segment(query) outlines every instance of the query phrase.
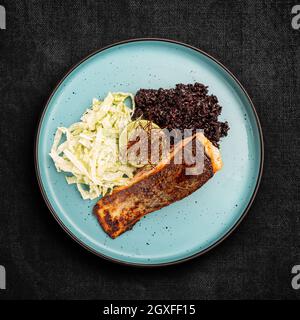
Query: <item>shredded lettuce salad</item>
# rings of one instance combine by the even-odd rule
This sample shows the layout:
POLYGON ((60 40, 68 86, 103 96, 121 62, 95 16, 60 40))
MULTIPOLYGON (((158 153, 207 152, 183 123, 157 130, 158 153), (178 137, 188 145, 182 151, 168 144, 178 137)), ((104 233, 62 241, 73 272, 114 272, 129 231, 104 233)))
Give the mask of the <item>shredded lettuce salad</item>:
POLYGON ((111 191, 116 186, 126 185, 133 176, 136 168, 127 163, 122 163, 119 158, 119 137, 122 131, 131 121, 131 117, 134 111, 134 98, 132 94, 128 93, 117 92, 115 93, 109 93, 103 101, 97 99, 93 99, 92 107, 84 113, 79 122, 72 124, 69 128, 63 127, 59 127, 56 132, 51 150, 50 155, 54 162, 58 172, 62 171, 70 174, 66 178, 68 184, 76 184, 79 191, 83 199, 95 199, 101 195, 103 196, 111 191), (125 103, 126 98, 130 98, 132 102, 132 108, 129 108, 125 103))

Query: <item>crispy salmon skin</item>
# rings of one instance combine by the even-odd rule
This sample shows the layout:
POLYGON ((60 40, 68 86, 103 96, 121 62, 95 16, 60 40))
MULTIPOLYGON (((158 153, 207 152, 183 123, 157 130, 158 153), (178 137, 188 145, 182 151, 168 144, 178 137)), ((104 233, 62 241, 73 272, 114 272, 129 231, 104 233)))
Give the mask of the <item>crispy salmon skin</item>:
POLYGON ((205 153, 202 173, 195 175, 186 175, 186 169, 188 165, 184 163, 180 164, 174 164, 174 157, 177 152, 182 152, 185 143, 191 142, 191 138, 186 138, 181 146, 177 147, 170 153, 168 161, 162 161, 155 167, 150 170, 141 171, 134 177, 129 185, 122 187, 116 188, 111 195, 107 195, 100 199, 95 206, 93 211, 104 231, 113 239, 117 237, 134 226, 134 224, 147 214, 162 208, 191 194, 207 182, 214 174, 214 168, 211 160, 205 153))

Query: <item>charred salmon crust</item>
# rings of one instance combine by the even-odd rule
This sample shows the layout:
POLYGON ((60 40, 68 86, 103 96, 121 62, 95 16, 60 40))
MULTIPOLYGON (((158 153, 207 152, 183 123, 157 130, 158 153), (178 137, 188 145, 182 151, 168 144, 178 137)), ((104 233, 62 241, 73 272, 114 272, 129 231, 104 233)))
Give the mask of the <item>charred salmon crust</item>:
POLYGON ((131 228, 145 215, 169 205, 188 196, 206 183, 214 174, 211 160, 204 153, 204 165, 203 172, 198 175, 186 175, 187 164, 175 164, 173 160, 167 163, 159 164, 152 170, 138 173, 138 177, 133 179, 133 183, 125 187, 116 188, 111 195, 107 195, 100 199, 95 206, 93 211, 104 231, 113 239, 131 228))

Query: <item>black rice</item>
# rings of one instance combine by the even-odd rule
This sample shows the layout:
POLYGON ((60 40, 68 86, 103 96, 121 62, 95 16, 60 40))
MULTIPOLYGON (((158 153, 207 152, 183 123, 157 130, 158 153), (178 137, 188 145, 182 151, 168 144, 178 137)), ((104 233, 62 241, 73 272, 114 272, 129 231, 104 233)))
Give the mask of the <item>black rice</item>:
POLYGON ((142 116, 144 119, 152 121, 162 128, 166 128, 170 130, 175 129, 203 129, 205 135, 215 146, 219 147, 220 138, 226 136, 229 129, 228 123, 218 121, 218 116, 220 115, 222 108, 218 103, 217 97, 213 95, 208 95, 208 87, 196 82, 195 84, 177 84, 175 88, 169 89, 140 89, 135 96, 136 108, 133 117, 135 119, 142 116))

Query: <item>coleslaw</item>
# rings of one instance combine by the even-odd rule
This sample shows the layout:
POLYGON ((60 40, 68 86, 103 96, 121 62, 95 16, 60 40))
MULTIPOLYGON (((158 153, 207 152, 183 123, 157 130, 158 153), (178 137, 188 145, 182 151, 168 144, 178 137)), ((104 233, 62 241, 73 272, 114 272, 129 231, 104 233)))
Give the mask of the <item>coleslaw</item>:
POLYGON ((94 199, 102 195, 103 196, 111 191, 116 186, 126 185, 133 176, 136 168, 128 163, 122 163, 119 158, 119 137, 122 131, 131 121, 131 117, 134 111, 134 96, 130 93, 117 92, 113 93, 109 92, 104 100, 93 99, 92 107, 84 113, 79 122, 72 124, 69 128, 63 127, 59 127, 55 133, 54 140, 51 150, 50 155, 58 172, 67 172, 66 180, 68 184, 76 184, 79 191, 83 199, 94 199), (126 98, 130 98, 132 102, 132 108, 128 107, 125 103, 126 98))

